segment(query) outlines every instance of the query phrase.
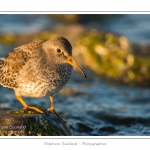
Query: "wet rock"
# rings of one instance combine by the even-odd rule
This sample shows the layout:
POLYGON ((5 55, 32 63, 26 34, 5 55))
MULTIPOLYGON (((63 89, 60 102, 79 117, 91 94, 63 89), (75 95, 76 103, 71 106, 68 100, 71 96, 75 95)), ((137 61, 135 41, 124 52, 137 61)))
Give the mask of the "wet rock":
POLYGON ((35 112, 31 111, 23 110, 18 110, 16 111, 4 111, 0 112, 0 135, 3 136, 64 136, 62 135, 66 136, 71 135, 70 131, 67 125, 55 115, 56 114, 46 112, 43 114, 39 114, 35 112))

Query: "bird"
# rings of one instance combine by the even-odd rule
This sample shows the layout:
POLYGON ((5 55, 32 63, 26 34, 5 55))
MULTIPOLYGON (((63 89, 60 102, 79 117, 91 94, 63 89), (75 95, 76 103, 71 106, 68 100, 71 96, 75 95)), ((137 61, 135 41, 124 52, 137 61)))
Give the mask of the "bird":
POLYGON ((34 41, 30 43, 22 45, 18 47, 13 49, 6 57, 1 57, 0 68, 0 84, 4 87, 10 88, 14 90, 16 98, 23 106, 25 110, 33 110, 39 113, 44 113, 44 111, 36 107, 28 105, 23 99, 22 97, 40 98, 44 97, 49 96, 50 102, 50 106, 47 111, 55 113, 59 118, 65 122, 58 114, 55 110, 54 103, 53 95, 61 90, 66 84, 72 75, 73 71, 73 67, 77 69, 83 76, 84 78, 88 78, 86 75, 77 63, 72 56, 72 46, 70 42, 64 37, 60 36, 57 36, 53 38, 46 41, 44 40, 34 41))

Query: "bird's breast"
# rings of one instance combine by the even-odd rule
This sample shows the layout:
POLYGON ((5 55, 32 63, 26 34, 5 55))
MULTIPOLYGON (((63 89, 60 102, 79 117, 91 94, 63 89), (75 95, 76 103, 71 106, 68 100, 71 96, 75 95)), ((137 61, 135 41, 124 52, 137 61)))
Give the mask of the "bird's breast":
POLYGON ((19 86, 19 87, 20 88, 16 89, 17 93, 23 96, 32 97, 40 97, 49 96, 58 92, 63 88, 71 76, 72 74, 73 69, 70 65, 66 64, 68 65, 64 65, 58 66, 54 69, 52 70, 47 68, 39 71, 33 71, 33 70, 28 72, 28 77, 27 79, 27 74, 23 76, 20 77, 19 86), (33 74, 34 72, 34 76, 33 74))
POLYGON ((49 91, 51 91, 55 93, 56 92, 57 92, 63 88, 68 81, 72 74, 73 70, 72 66, 71 66, 68 64, 64 65, 60 65, 59 67, 57 67, 56 71, 53 75, 53 76, 50 77, 49 91))

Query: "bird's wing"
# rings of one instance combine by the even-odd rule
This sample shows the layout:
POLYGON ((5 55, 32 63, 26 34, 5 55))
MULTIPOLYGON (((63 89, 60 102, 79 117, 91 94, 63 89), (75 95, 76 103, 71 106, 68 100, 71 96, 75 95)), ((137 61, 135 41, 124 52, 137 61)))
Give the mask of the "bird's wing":
POLYGON ((17 84, 16 80, 20 71, 32 57, 34 57, 33 53, 34 54, 36 55, 37 48, 38 49, 39 49, 42 41, 38 41, 40 42, 34 42, 20 46, 21 47, 16 48, 7 55, 6 58, 3 59, 0 68, 0 84, 2 84, 4 86, 12 88, 17 88, 17 84))

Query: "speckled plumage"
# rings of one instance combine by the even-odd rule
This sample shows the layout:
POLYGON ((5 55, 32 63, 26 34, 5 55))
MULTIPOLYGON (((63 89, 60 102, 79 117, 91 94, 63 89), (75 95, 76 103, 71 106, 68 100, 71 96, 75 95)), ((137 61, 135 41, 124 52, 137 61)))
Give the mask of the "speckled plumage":
MULTIPOLYGON (((55 51, 55 49, 53 53, 53 49, 49 49, 50 53, 52 53, 52 54, 47 55, 44 49, 42 48, 45 42, 43 41, 38 41, 27 44, 26 44, 14 49, 12 52, 10 52, 3 62, 0 68, 0 84, 4 86, 9 88, 13 88, 17 94, 24 96, 33 97, 39 97, 48 96, 57 92, 66 84, 72 73, 72 66, 66 63, 62 63, 58 58, 52 55, 55 51)), ((59 39, 59 46, 57 41, 54 41, 54 44, 60 49, 64 48, 65 42, 64 44, 64 40, 60 38, 62 40, 62 44, 59 39)), ((67 53, 67 48, 70 48, 69 51, 70 55, 71 53, 71 44, 67 43, 69 47, 65 47, 67 53)))
POLYGON ((62 37, 57 37, 47 41, 37 41, 26 44, 16 48, 7 55, 6 58, 1 58, 2 62, 0 64, 0 84, 6 87, 14 89, 17 98, 23 105, 25 108, 33 109, 27 105, 21 98, 21 96, 32 97, 38 97, 51 96, 56 93, 63 88, 72 74, 73 68, 72 66, 76 67, 83 75, 85 78, 86 76, 80 68, 76 63, 71 56, 72 54, 72 47, 70 43, 66 38, 62 37))

